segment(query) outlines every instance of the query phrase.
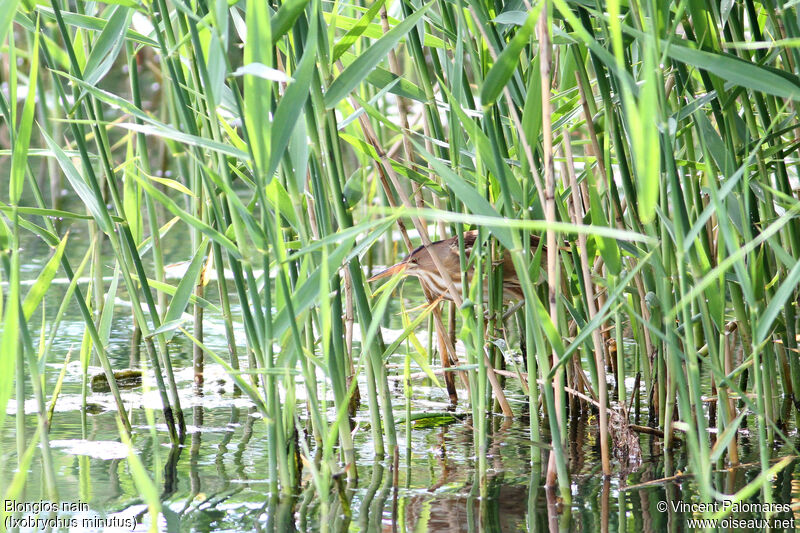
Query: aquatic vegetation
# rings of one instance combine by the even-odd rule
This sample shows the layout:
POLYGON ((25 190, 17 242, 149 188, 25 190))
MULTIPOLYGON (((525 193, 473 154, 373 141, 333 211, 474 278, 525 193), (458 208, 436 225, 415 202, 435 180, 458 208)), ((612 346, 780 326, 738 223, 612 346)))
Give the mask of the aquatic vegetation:
MULTIPOLYGON (((649 456, 661 455, 664 484, 690 475, 698 503, 787 500, 776 479, 792 473, 800 376, 797 314, 800 244, 795 103, 800 95, 797 6, 760 2, 505 2, 259 2, 118 1, 107 3, 15 2, 0 15, 3 85, 0 94, 0 168, 8 177, 0 195, 0 436, 13 435, 14 449, 2 450, 6 500, 20 499, 34 458, 42 469, 41 497, 58 502, 59 461, 91 439, 88 417, 113 411, 119 440, 111 455, 124 463, 152 527, 170 519, 168 465, 178 462, 180 444, 201 434, 203 393, 214 408, 248 408, 263 432, 263 478, 272 516, 298 516, 312 502, 321 517, 337 516, 337 527, 373 527, 356 516, 354 486, 380 495, 386 475, 397 489, 400 455, 410 466, 414 435, 467 426, 474 457, 474 498, 501 497, 492 463, 508 418, 524 425, 531 494, 546 486, 548 510, 568 528, 579 475, 573 436, 589 416, 603 483, 635 476, 649 456), (61 401, 81 410, 80 430, 53 441, 61 401), (757 454, 751 477, 727 485, 716 471, 744 463, 757 454), (113 377, 126 367, 140 373, 143 388, 127 390, 113 377), (370 284, 368 279, 407 255, 423 268, 396 267, 370 284), (648 454, 643 440, 661 446, 648 454)), ((697 514, 722 521, 732 510, 708 508, 697 514)))

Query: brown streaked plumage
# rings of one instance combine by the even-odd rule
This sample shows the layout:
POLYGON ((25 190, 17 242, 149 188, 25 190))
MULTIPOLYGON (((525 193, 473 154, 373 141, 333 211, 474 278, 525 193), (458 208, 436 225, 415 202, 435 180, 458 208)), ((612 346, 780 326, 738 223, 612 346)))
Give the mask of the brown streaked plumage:
MULTIPOLYGON (((435 253, 443 264, 457 291, 461 292, 461 271, 458 238, 452 237, 447 239, 434 242, 427 248, 421 246, 412 251, 405 259, 370 278, 368 281, 371 282, 400 273, 417 277, 424 286, 436 297, 441 296, 445 299, 451 300, 447 283, 442 277, 430 254, 435 253)), ((506 250, 502 260, 497 262, 503 264, 503 286, 504 300, 509 301, 524 299, 520 283, 515 271, 510 254, 506 250)), ((463 233, 465 251, 470 254, 478 235, 477 229, 463 233)), ((531 249, 537 249, 540 240, 538 236, 531 235, 531 249)), ((488 300, 488 277, 484 284, 484 301, 488 300)), ((467 280, 471 281, 474 269, 472 267, 467 274, 467 280)))

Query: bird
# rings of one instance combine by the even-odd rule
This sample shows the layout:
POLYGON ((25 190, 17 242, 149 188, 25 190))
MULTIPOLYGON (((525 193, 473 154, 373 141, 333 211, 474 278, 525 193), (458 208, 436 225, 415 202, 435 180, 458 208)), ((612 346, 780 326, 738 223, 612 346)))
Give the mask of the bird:
MULTIPOLYGON (((445 274, 449 276, 458 292, 462 290, 462 276, 458 235, 431 243, 428 247, 422 246, 417 247, 401 261, 389 267, 368 279, 369 283, 400 273, 404 275, 417 277, 422 285, 436 297, 452 301, 447 281, 441 274, 430 254, 436 254, 444 268, 445 274)), ((503 266, 503 291, 504 301, 508 302, 524 300, 522 289, 509 252, 505 251, 502 259, 493 264, 503 266)), ((478 237, 478 230, 471 230, 463 234, 464 247, 468 258, 478 237)), ((540 238, 534 234, 530 236, 531 249, 535 250, 539 245, 540 238)), ((488 277, 484 282, 484 301, 488 301, 488 277)), ((467 280, 471 282, 474 267, 467 272, 467 280)))

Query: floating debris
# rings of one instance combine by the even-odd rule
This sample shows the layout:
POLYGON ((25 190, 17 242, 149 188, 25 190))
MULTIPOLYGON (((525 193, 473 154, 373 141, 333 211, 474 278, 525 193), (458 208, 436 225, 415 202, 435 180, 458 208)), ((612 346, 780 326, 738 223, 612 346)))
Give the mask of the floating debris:
POLYGON ((623 404, 618 410, 609 410, 609 430, 613 447, 614 453, 620 462, 621 476, 625 476, 638 470, 642 463, 642 454, 638 436, 632 429, 628 421, 628 412, 623 404))
MULTIPOLYGON (((139 370, 128 369, 114 372, 114 377, 119 389, 128 389, 140 386, 142 382, 142 372, 139 370)), ((101 373, 91 377, 91 388, 94 393, 101 393, 110 392, 111 389, 105 374, 101 373)))

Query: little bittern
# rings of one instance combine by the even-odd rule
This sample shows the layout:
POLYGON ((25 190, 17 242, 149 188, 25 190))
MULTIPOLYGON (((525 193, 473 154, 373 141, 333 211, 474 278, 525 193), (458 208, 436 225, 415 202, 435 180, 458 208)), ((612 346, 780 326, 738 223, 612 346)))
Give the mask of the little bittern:
MULTIPOLYGON (((440 261, 444 266, 457 291, 461 292, 461 269, 458 238, 453 237, 434 242, 427 248, 421 246, 412 251, 405 259, 370 278, 370 282, 399 273, 417 277, 420 281, 434 296, 452 300, 449 293, 448 284, 439 271, 430 254, 437 254, 440 261)), ((524 299, 520 284, 510 254, 506 251, 502 260, 498 262, 503 264, 503 286, 504 300, 508 301, 524 299)), ((472 230, 463 234, 465 250, 468 257, 478 236, 477 230, 472 230)), ((531 249, 535 250, 539 243, 539 237, 531 234, 531 249)), ((484 284, 484 301, 488 300, 488 277, 484 284)), ((472 267, 467 274, 467 280, 471 281, 474 269, 472 267)))

